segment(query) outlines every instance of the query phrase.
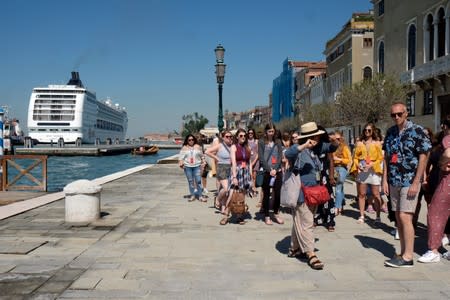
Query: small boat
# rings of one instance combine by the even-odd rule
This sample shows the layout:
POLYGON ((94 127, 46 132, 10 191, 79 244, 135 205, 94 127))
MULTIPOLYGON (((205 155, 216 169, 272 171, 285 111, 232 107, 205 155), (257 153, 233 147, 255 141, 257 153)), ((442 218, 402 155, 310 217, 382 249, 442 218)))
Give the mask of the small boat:
POLYGON ((132 152, 133 155, 153 155, 158 153, 159 149, 157 146, 152 146, 150 147, 142 147, 133 149, 132 152))

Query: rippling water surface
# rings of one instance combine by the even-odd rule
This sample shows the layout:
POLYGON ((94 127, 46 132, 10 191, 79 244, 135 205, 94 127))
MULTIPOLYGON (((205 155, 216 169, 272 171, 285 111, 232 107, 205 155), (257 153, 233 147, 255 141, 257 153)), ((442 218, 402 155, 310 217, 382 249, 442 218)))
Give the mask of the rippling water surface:
POLYGON ((91 156, 76 156, 68 157, 50 156, 47 163, 48 185, 48 191, 53 192, 62 190, 67 184, 75 180, 82 179, 86 179, 90 180, 140 165, 145 164, 154 164, 160 159, 177 154, 180 150, 166 150, 160 149, 156 155, 152 155, 144 156, 127 154, 108 156, 101 156, 97 157, 91 156))

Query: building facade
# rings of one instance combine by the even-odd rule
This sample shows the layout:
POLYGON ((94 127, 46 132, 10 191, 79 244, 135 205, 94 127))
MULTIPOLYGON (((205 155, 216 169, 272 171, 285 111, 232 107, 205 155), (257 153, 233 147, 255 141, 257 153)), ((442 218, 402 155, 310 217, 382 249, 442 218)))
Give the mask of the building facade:
POLYGON ((351 85, 365 79, 371 78, 373 73, 373 49, 374 27, 374 20, 373 11, 362 13, 353 13, 351 19, 345 24, 340 32, 326 43, 324 54, 326 56, 327 70, 326 95, 329 101, 334 101, 339 94, 340 90, 346 85, 351 85))
POLYGON ((378 72, 399 76, 402 83, 411 85, 412 87, 408 96, 407 104, 410 117, 417 123, 431 128, 435 131, 439 129, 440 122, 450 116, 450 1, 440 0, 372 0, 375 13, 375 50, 374 63, 378 72))

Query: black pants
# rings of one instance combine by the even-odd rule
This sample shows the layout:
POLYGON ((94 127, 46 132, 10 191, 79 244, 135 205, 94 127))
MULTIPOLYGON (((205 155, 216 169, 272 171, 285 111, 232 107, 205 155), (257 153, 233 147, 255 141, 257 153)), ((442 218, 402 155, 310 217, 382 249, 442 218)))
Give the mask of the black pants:
POLYGON ((269 184, 272 177, 268 171, 264 175, 264 179, 262 187, 263 191, 263 209, 265 217, 269 217, 270 205, 270 199, 271 193, 270 189, 273 188, 274 195, 273 204, 273 210, 275 214, 277 214, 279 210, 280 206, 280 194, 282 183, 282 172, 278 172, 275 177, 275 182, 272 188, 269 184))

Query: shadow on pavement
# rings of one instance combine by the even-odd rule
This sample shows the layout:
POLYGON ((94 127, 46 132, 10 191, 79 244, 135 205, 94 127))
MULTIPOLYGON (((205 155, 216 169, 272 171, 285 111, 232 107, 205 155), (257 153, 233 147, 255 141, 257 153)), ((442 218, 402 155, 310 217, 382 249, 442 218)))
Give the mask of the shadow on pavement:
POLYGON ((392 258, 395 254, 395 249, 393 245, 385 241, 380 239, 367 236, 357 235, 355 235, 355 238, 358 239, 363 247, 368 248, 374 249, 378 251, 388 258, 392 258))

